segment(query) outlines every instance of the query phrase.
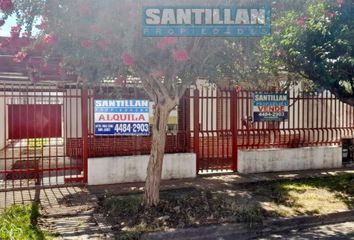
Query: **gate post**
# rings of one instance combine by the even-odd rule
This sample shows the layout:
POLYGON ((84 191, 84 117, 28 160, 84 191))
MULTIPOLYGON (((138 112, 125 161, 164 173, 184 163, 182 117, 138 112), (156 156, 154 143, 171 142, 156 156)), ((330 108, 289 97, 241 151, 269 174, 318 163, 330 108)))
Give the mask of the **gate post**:
POLYGON ((238 108, 238 94, 236 90, 237 89, 232 89, 231 94, 231 102, 230 106, 231 110, 230 114, 231 120, 232 142, 232 163, 231 167, 232 171, 237 171, 238 151, 238 145, 237 141, 238 135, 238 118, 237 114, 238 108))
POLYGON ((83 179, 84 183, 88 183, 88 91, 86 87, 83 87, 81 91, 81 100, 82 120, 82 145, 83 175, 83 179))
POLYGON ((194 151, 196 155, 196 172, 198 175, 199 167, 199 154, 200 156, 199 150, 200 152, 199 145, 199 140, 200 142, 199 134, 200 130, 199 117, 199 90, 197 89, 195 89, 193 99, 194 97, 194 110, 193 108, 194 114, 193 118, 194 122, 194 129, 193 127, 194 133, 194 151))

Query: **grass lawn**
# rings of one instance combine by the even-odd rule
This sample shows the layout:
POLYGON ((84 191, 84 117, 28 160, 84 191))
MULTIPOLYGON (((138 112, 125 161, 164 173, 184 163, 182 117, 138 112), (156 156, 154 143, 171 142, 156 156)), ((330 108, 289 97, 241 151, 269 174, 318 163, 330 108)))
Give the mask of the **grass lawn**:
POLYGON ((257 199, 265 210, 271 215, 287 217, 302 215, 312 215, 325 214, 342 211, 350 210, 354 208, 354 174, 345 174, 331 177, 286 181, 269 182, 260 184, 247 184, 243 187, 252 193, 255 199, 257 199))
POLYGON ((251 227, 261 223, 266 217, 276 217, 323 214, 354 209, 354 174, 343 175, 323 178, 252 183, 231 186, 227 189, 220 189, 202 190, 193 188, 165 191, 161 191, 161 202, 156 208, 145 209, 141 206, 142 194, 116 195, 107 195, 99 197, 100 203, 99 211, 103 212, 121 239, 138 239, 143 232, 160 231, 177 228, 181 228, 212 224, 242 222, 251 227))
POLYGON ((34 203, 30 204, 24 205, 14 205, 11 207, 6 209, 0 216, 0 239, 9 240, 37 240, 52 239, 52 237, 49 233, 41 231, 37 226, 37 222, 40 215, 39 210, 39 205, 34 203))

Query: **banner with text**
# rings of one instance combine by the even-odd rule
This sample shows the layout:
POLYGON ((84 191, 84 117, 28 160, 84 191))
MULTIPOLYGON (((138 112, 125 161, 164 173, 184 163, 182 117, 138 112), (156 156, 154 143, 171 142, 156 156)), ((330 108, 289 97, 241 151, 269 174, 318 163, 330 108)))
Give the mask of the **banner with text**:
POLYGON ((288 114, 289 102, 287 94, 275 93, 255 93, 253 100, 253 122, 272 121, 283 121, 288 119, 288 114))
POLYGON ((95 135, 149 135, 149 100, 95 100, 94 105, 95 129, 95 135))
POLYGON ((250 37, 270 35, 271 31, 271 8, 259 6, 251 7, 225 6, 155 6, 153 7, 144 7, 142 16, 143 28, 143 36, 148 37, 162 37, 166 36, 187 37, 194 37, 198 36, 205 37, 250 37))

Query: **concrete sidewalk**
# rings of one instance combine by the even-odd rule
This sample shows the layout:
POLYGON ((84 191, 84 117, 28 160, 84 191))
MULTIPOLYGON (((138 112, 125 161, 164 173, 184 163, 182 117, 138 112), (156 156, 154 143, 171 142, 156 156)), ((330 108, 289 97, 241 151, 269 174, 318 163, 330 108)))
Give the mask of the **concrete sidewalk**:
MULTIPOLYGON (((60 234, 59 239, 110 239, 114 238, 113 234, 109 225, 104 222, 104 217, 96 213, 97 205, 97 200, 96 196, 108 192, 115 194, 138 192, 143 191, 144 183, 127 183, 123 184, 119 184, 100 186, 72 187, 43 189, 40 190, 40 201, 41 201, 43 217, 39 224, 46 229, 60 234)), ((337 169, 286 172, 276 173, 244 174, 230 173, 208 174, 200 175, 194 179, 174 180, 162 181, 161 190, 193 187, 201 189, 226 189, 238 184, 263 181, 271 181, 276 180, 325 177, 348 173, 354 173, 354 167, 337 169)), ((23 203, 31 201, 35 195, 35 190, 26 190, 7 193, 6 198, 4 192, 0 192, 0 206, 8 206, 14 203, 23 203)), ((233 230, 237 228, 244 229, 244 226, 232 225, 233 230)))
MULTIPOLYGON (((279 218, 266 220, 263 224, 255 228, 250 228, 243 224, 223 224, 219 225, 203 226, 196 228, 177 229, 171 232, 158 232, 147 234, 143 234, 142 239, 157 240, 165 240, 169 239, 173 240, 192 239, 198 240, 217 239, 223 240, 230 239, 250 239, 269 234, 291 230, 296 226, 300 228, 306 228, 314 226, 319 226, 326 223, 340 223, 348 221, 354 221, 354 211, 349 211, 345 212, 340 212, 326 215, 314 216, 309 216, 279 219, 279 218)), ((201 175, 194 179, 174 180, 166 180, 161 182, 161 190, 167 190, 183 188, 216 189, 228 189, 236 186, 239 184, 258 182, 297 179, 320 178, 334 176, 342 174, 354 174, 354 167, 346 167, 348 168, 318 170, 296 171, 272 173, 244 174, 229 172, 214 174, 213 173, 201 175)), ((139 192, 143 192, 144 183, 124 183, 122 184, 117 184, 101 186, 87 186, 88 190, 91 194, 100 195, 108 192, 112 194, 126 194, 139 192)))
MULTIPOLYGON (((89 186, 82 188, 76 188, 76 192, 70 194, 70 189, 62 197, 58 205, 50 206, 47 202, 43 205, 46 217, 45 222, 51 226, 53 230, 60 233, 59 239, 114 239, 114 233, 102 214, 94 213, 97 207, 97 200, 96 196, 108 192, 115 194, 122 194, 143 191, 144 183, 128 183, 123 184, 119 184, 100 186, 89 186)), ((249 174, 245 175, 236 173, 207 174, 201 175, 194 179, 162 181, 161 190, 191 187, 203 189, 226 189, 238 184, 263 181, 325 177, 333 176, 346 173, 354 173, 354 167, 347 168, 324 170, 301 171, 274 173, 249 174)), ((215 233, 229 234, 225 239, 242 239, 241 236, 258 236, 253 234, 254 230, 251 231, 241 224, 225 224, 227 225, 209 226, 204 227, 206 232, 215 233)), ((277 222, 269 222, 264 224, 258 232, 261 232, 267 229, 264 233, 275 232, 280 230, 271 226, 285 225, 289 227, 296 225, 306 224, 312 226, 311 222, 323 223, 323 218, 304 218, 282 219, 277 222), (286 224, 281 221, 286 221, 286 224)), ((191 235, 196 234, 196 239, 205 239, 205 235, 201 238, 199 233, 192 229, 180 229, 176 231, 184 231, 186 235, 178 235, 183 237, 178 239, 193 239, 191 235)), ((350 219, 354 221, 354 212, 350 212, 348 217, 348 213, 338 213, 339 215, 332 215, 328 217, 329 221, 335 217, 343 219, 350 219)), ((163 234, 156 239, 169 239, 170 235, 163 234)), ((210 239, 217 239, 215 234, 209 234, 210 239)), ((158 233, 148 237, 148 239, 155 239, 158 233)))
MULTIPOLYGON (((354 223, 354 210, 350 211, 316 216, 304 216, 289 218, 272 219, 264 221, 262 225, 256 226, 251 228, 243 224, 238 223, 204 226, 193 228, 178 229, 168 232, 158 232, 143 234, 141 239, 146 240, 182 240, 186 239, 193 240, 232 240, 236 239, 240 240, 257 239, 260 237, 266 237, 263 239, 268 239, 267 236, 274 234, 284 233, 293 230, 298 230, 325 225, 343 223, 354 223)), ((320 239, 320 235, 315 237, 309 239, 320 239)))
POLYGON ((76 239, 80 240, 87 239, 111 239, 113 235, 111 233, 110 229, 107 229, 100 219, 96 218, 95 214, 97 207, 97 198, 92 194, 87 191, 86 187, 69 186, 67 187, 40 189, 35 189, 18 191, 4 192, 0 192, 0 205, 2 209, 11 206, 13 204, 26 204, 34 201, 37 194, 41 205, 41 217, 39 220, 39 226, 43 229, 59 235, 56 239, 76 239))
MULTIPOLYGON (((301 171, 294 171, 286 172, 268 173, 246 174, 242 174, 231 172, 212 173, 199 175, 197 178, 192 179, 170 180, 162 180, 161 185, 161 190, 163 190, 192 187, 202 189, 217 189, 215 188, 224 189, 238 184, 265 181, 271 181, 278 180, 311 178, 335 176, 335 175, 347 173, 354 173, 354 166, 336 169, 311 170, 301 171)), ((87 188, 90 193, 97 194, 108 192, 115 194, 119 194, 139 192, 143 192, 144 183, 122 183, 118 184, 95 186, 88 186, 87 188)))

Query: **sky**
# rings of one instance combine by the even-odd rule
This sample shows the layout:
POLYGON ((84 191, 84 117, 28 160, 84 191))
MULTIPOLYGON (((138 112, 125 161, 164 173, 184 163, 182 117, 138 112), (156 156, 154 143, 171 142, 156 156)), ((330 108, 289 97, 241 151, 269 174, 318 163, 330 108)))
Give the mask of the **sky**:
MULTIPOLYGON (((10 36, 10 33, 11 27, 16 25, 16 18, 13 16, 10 17, 6 20, 4 25, 0 27, 0 36, 10 36)), ((1 19, 1 15, 0 13, 0 17, 1 19)))
MULTIPOLYGON (((0 36, 6 36, 6 37, 10 36, 11 27, 17 25, 16 21, 16 17, 13 15, 12 16, 8 17, 8 19, 6 20, 4 25, 0 27, 0 36)), ((32 33, 35 33, 37 29, 35 28, 34 28, 32 33)), ((2 18, 2 14, 0 14, 0 19, 2 18)))

